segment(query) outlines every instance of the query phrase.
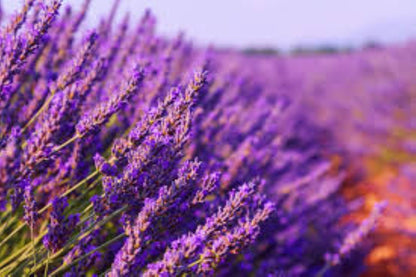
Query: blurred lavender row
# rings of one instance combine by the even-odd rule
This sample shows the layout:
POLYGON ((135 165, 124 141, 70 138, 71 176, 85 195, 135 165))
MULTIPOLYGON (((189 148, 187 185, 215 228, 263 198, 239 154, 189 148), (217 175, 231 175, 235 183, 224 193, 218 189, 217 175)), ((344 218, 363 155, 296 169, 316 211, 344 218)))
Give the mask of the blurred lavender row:
POLYGON ((277 57, 249 56, 236 51, 194 47, 182 34, 171 40, 157 35, 155 16, 148 10, 138 22, 131 22, 127 14, 120 23, 113 22, 118 2, 95 29, 85 31, 83 26, 91 0, 85 0, 81 10, 76 11, 57 0, 46 1, 26 0, 21 10, 6 18, 2 13, 0 40, 0 204, 0 276, 46 275, 55 276, 177 276, 181 275, 252 276, 354 276, 363 272, 365 255, 372 245, 367 238, 382 215, 387 202, 377 202, 366 220, 359 224, 343 220, 345 216, 361 208, 362 198, 346 199, 341 192, 351 178, 349 163, 353 158, 380 150, 389 134, 395 130, 416 128, 403 118, 411 113, 412 91, 415 85, 415 45, 368 50, 333 56, 277 57))

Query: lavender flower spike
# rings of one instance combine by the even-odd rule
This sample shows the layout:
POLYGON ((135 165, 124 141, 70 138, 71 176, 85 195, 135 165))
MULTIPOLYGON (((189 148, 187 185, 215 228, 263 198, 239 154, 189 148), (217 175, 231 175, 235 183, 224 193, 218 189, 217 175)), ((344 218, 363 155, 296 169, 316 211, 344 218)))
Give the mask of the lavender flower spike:
POLYGON ((112 277, 119 276, 126 276, 130 274, 135 261, 143 246, 144 240, 150 241, 152 237, 149 230, 153 223, 160 217, 164 216, 172 206, 179 206, 182 199, 179 195, 185 193, 191 189, 194 181, 195 181, 200 164, 200 163, 196 161, 194 162, 186 162, 180 171, 178 178, 169 186, 164 186, 160 188, 156 198, 147 198, 143 207, 137 217, 133 226, 125 230, 127 231, 128 237, 122 248, 119 251, 116 256, 110 272, 108 275, 112 277))
POLYGON ((34 198, 33 191, 33 186, 28 182, 27 182, 24 188, 24 209, 25 213, 24 218, 29 227, 33 230, 35 226, 36 221, 38 218, 37 206, 34 198))
POLYGON ((16 34, 18 30, 19 30, 26 20, 28 12, 32 7, 35 2, 35 0, 26 0, 20 12, 14 16, 9 24, 2 31, 2 35, 12 33, 16 34))
POLYGON ((387 201, 383 201, 375 204, 371 213, 369 217, 362 222, 358 228, 347 235, 338 251, 338 253, 333 255, 329 254, 326 255, 326 259, 328 260, 331 265, 339 264, 341 259, 347 255, 362 241, 365 236, 367 236, 376 225, 379 218, 381 214, 387 205, 387 201))
POLYGON ((51 88, 52 94, 57 90, 62 90, 69 85, 76 81, 80 75, 85 65, 92 55, 98 36, 97 32, 91 31, 86 35, 85 40, 79 52, 72 63, 68 68, 58 79, 54 87, 51 88))
MULTIPOLYGON (((150 131, 151 127, 164 117, 169 117, 169 121, 175 126, 183 122, 182 118, 186 112, 192 108, 196 101, 199 93, 206 84, 207 78, 207 72, 194 72, 193 78, 188 83, 184 93, 181 94, 178 89, 175 88, 170 91, 163 101, 158 104, 157 108, 151 110, 132 130, 126 139, 117 140, 112 150, 113 154, 119 159, 125 156, 129 150, 142 143, 150 131), (165 114, 172 105, 175 108, 167 115, 165 114)), ((182 126, 186 128, 190 126, 182 126)))
POLYGON ((143 69, 138 66, 134 68, 132 73, 129 79, 119 93, 113 96, 105 103, 101 104, 90 113, 82 117, 76 127, 77 137, 83 137, 90 133, 98 131, 99 127, 106 122, 109 118, 123 107, 126 103, 139 89, 144 78, 144 73, 143 69))
POLYGON ((248 206, 248 202, 255 194, 256 183, 242 184, 237 190, 231 192, 230 196, 224 207, 220 207, 216 213, 207 219, 204 225, 200 225, 195 232, 184 236, 172 242, 170 246, 166 251, 161 260, 149 265, 143 276, 148 277, 153 277, 163 275, 177 275, 187 270, 183 268, 192 263, 191 260, 196 258, 198 253, 205 242, 211 238, 216 233, 220 233, 223 227, 234 222, 239 211, 248 206))
POLYGON ((179 88, 172 88, 162 102, 159 102, 157 107, 150 109, 135 127, 131 130, 126 138, 117 139, 114 144, 112 148, 112 153, 116 158, 120 159, 126 156, 127 153, 143 142, 145 138, 149 135, 152 126, 159 122, 162 117, 166 115, 166 111, 176 100, 180 93, 179 88))
POLYGON ((52 211, 50 217, 50 223, 48 226, 48 233, 44 236, 43 241, 44 246, 50 251, 55 252, 59 250, 66 242, 69 236, 74 229, 76 225, 79 220, 79 215, 77 214, 66 217, 64 215, 64 211, 68 204, 66 198, 55 198, 52 202, 52 211))
POLYGON ((206 246, 197 262, 198 265, 195 273, 204 275, 213 273, 219 264, 223 263, 227 257, 233 254, 238 253, 254 241, 260 232, 260 228, 259 224, 267 219, 274 209, 274 204, 268 201, 263 208, 259 208, 251 219, 246 219, 243 221, 239 222, 238 226, 215 239, 210 245, 206 246))
MULTIPOLYGON (((26 61, 29 55, 39 48, 43 38, 46 34, 57 14, 63 0, 55 0, 45 8, 44 13, 34 27, 32 31, 25 33, 24 37, 19 37, 7 38, 8 42, 11 46, 9 50, 6 49, 6 57, 3 57, 0 66, 0 100, 7 101, 11 96, 6 94, 9 92, 9 86, 11 85, 13 77, 19 72, 26 61)), ((6 40, 4 37, 2 40, 6 40)))

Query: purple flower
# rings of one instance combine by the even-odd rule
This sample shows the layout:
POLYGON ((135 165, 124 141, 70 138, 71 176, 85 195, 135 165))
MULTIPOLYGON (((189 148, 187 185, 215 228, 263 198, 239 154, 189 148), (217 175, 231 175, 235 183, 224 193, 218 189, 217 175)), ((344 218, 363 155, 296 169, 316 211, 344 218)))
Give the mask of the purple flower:
POLYGON ((105 123, 110 117, 112 115, 122 108, 127 102, 139 89, 142 82, 144 78, 143 70, 138 67, 134 68, 132 73, 128 80, 124 85, 120 92, 111 97, 108 102, 97 107, 92 111, 81 118, 79 123, 76 126, 77 135, 80 137, 86 136, 89 133, 97 131, 101 125, 105 123))
POLYGON ((267 219, 272 212, 273 212, 274 206, 270 201, 256 211, 252 218, 247 218, 239 222, 237 226, 217 238, 210 244, 203 249, 199 259, 196 263, 198 268, 196 270, 198 274, 214 273, 212 272, 231 255, 239 253, 254 241, 258 235, 260 230, 259 224, 267 219))
POLYGON ((156 198, 145 198, 144 204, 132 226, 129 224, 125 230, 128 236, 123 246, 119 251, 116 256, 109 276, 123 276, 131 274, 136 261, 140 259, 139 255, 143 251, 145 239, 148 243, 156 234, 153 226, 162 217, 168 217, 171 210, 178 208, 182 201, 186 201, 185 195, 190 192, 198 175, 198 171, 200 163, 196 161, 194 162, 186 162, 178 172, 178 178, 169 186, 164 186, 160 188, 156 198))
POLYGON ((30 228, 33 230, 35 226, 35 224, 39 216, 38 213, 37 209, 37 205, 34 198, 33 190, 33 186, 28 182, 26 182, 24 189, 24 210, 25 212, 24 219, 30 228))
POLYGON ((228 226, 232 226, 239 212, 245 208, 249 208, 249 200, 256 192, 254 183, 241 185, 237 190, 231 192, 227 201, 224 206, 219 208, 216 213, 206 219, 205 224, 198 226, 195 232, 190 234, 181 236, 180 238, 172 242, 164 254, 161 260, 148 265, 147 269, 144 274, 144 276, 157 276, 165 274, 177 275, 189 271, 192 259, 196 260, 198 254, 206 242, 214 237, 226 231, 228 226))
POLYGON ((11 85, 13 77, 19 72, 26 61, 29 55, 33 53, 38 48, 56 16, 59 8, 61 4, 61 0, 54 0, 50 5, 45 6, 42 14, 32 30, 28 30, 23 36, 9 36, 6 38, 2 37, 3 45, 6 45, 4 50, 6 53, 0 64, 0 101, 4 101, 6 102, 10 99, 11 95, 5 95, 5 89, 9 90, 7 87, 11 85))
POLYGON ((79 220, 79 214, 72 214, 66 217, 64 214, 65 209, 68 205, 66 198, 54 198, 52 201, 52 208, 50 216, 50 222, 48 226, 48 233, 44 236, 43 241, 44 246, 50 251, 55 252, 59 250, 67 241, 69 237, 75 228, 79 220))

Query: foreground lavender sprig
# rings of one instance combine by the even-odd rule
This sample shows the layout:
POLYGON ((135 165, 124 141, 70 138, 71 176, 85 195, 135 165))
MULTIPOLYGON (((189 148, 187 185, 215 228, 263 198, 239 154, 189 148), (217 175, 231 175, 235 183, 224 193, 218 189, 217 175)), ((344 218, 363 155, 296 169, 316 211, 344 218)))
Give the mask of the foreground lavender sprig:
POLYGON ((202 252, 199 260, 194 263, 193 267, 197 267, 196 272, 199 274, 210 274, 214 273, 216 268, 228 258, 232 254, 238 253, 247 246, 254 242, 260 231, 260 227, 259 224, 267 219, 274 209, 271 202, 265 204, 265 206, 257 210, 252 218, 247 218, 238 223, 238 225, 225 234, 220 236, 212 242, 212 245, 206 246, 202 252))
MULTIPOLYGON (((71 128, 71 126, 66 125, 64 121, 68 121, 68 117, 75 116, 75 112, 77 111, 78 101, 70 90, 64 90, 61 94, 56 96, 50 108, 43 118, 42 122, 38 124, 36 129, 29 139, 26 146, 22 162, 21 169, 22 175, 27 175, 28 170, 33 171, 38 167, 41 162, 48 158, 52 150, 52 146, 56 141, 52 140, 55 135, 61 136, 61 130, 65 128, 71 128)), ((63 75, 58 78, 57 82, 52 85, 51 93, 54 95, 57 90, 61 90, 75 81, 77 77, 81 74, 85 63, 90 57, 97 35, 94 31, 87 36, 80 52, 71 66, 67 69, 63 75)), ((82 98, 87 91, 80 90, 78 95, 82 98)), ((31 120, 35 119, 36 115, 34 115, 31 120)), ((94 80, 86 79, 90 82, 94 80)), ((88 89, 88 83, 85 89, 88 89)), ((94 74, 92 77, 95 78, 94 74)))
POLYGON ((33 53, 39 46, 42 42, 42 39, 46 34, 57 14, 61 3, 59 0, 54 0, 51 4, 46 7, 42 16, 32 30, 21 36, 9 38, 3 38, 3 44, 7 42, 5 51, 6 55, 2 54, 5 58, 0 64, 0 101, 6 101, 11 97, 6 93, 10 92, 12 79, 19 71, 27 59, 29 55, 33 53))
POLYGON ((253 183, 241 185, 239 189, 231 193, 227 202, 224 207, 220 207, 216 213, 208 218, 207 219, 204 225, 200 225, 195 232, 181 237, 180 239, 173 241, 163 256, 162 260, 149 265, 147 270, 144 274, 144 276, 157 276, 165 274, 177 275, 178 274, 189 271, 188 267, 191 263, 190 261, 196 258, 201 246, 217 232, 235 220, 238 211, 243 208, 248 204, 247 202, 255 193, 255 184, 253 183))
POLYGON ((85 66, 91 58, 98 35, 94 30, 85 36, 84 42, 79 52, 66 70, 59 76, 57 80, 47 87, 47 92, 52 95, 46 100, 36 113, 31 118, 29 122, 25 125, 25 129, 29 127, 38 117, 54 98, 53 97, 57 92, 63 90, 75 82, 83 72, 85 66))
POLYGON ((119 159, 125 156, 129 150, 142 143, 151 130, 151 127, 159 121, 165 114, 170 106, 174 105, 169 121, 175 124, 176 123, 180 122, 180 118, 186 110, 190 110, 193 106, 202 88, 206 85, 207 73, 205 72, 196 72, 186 88, 184 94, 180 94, 178 90, 176 89, 171 90, 165 98, 163 102, 160 102, 157 107, 151 110, 145 116, 135 127, 129 134, 126 139, 119 140, 112 150, 114 155, 119 159))
POLYGON ((143 207, 134 222, 134 226, 128 226, 126 230, 128 237, 122 248, 119 251, 116 256, 110 272, 108 276, 125 276, 132 273, 132 269, 140 252, 144 246, 145 239, 149 241, 152 239, 152 225, 155 224, 159 217, 168 216, 166 213, 177 206, 182 204, 178 201, 185 200, 184 196, 190 191, 196 179, 199 165, 198 161, 190 163, 186 163, 180 171, 178 177, 171 185, 161 187, 156 198, 149 198, 145 199, 143 207))
POLYGON ((144 78, 144 71, 139 67, 135 67, 129 78, 120 92, 117 93, 110 98, 107 103, 100 105, 96 108, 90 113, 84 116, 76 126, 77 136, 81 137, 85 136, 90 133, 96 132, 102 124, 104 124, 110 117, 112 115, 122 108, 133 95, 138 92, 139 89, 144 78))
POLYGON ((48 232, 43 239, 43 243, 48 250, 54 252, 58 251, 66 242, 76 225, 79 220, 79 215, 69 215, 68 217, 64 215, 65 208, 68 206, 67 199, 65 198, 55 198, 52 203, 52 209, 50 217, 50 223, 48 226, 48 232))

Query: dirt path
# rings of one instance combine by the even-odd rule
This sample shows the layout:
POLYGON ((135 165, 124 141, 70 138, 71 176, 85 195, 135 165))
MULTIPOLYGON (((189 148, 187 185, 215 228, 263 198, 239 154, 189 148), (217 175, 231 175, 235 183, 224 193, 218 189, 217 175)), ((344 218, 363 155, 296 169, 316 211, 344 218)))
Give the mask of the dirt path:
POLYGON ((383 149, 376 155, 362 158, 356 165, 364 169, 364 179, 361 183, 345 186, 343 192, 346 197, 351 198, 363 196, 365 200, 364 208, 352 216, 353 220, 360 221, 366 217, 375 203, 382 200, 387 200, 389 204, 379 225, 370 238, 375 244, 366 259, 366 263, 369 267, 363 276, 416 276, 416 153, 409 149, 409 143, 416 140, 416 132, 401 131, 389 138, 383 149))

